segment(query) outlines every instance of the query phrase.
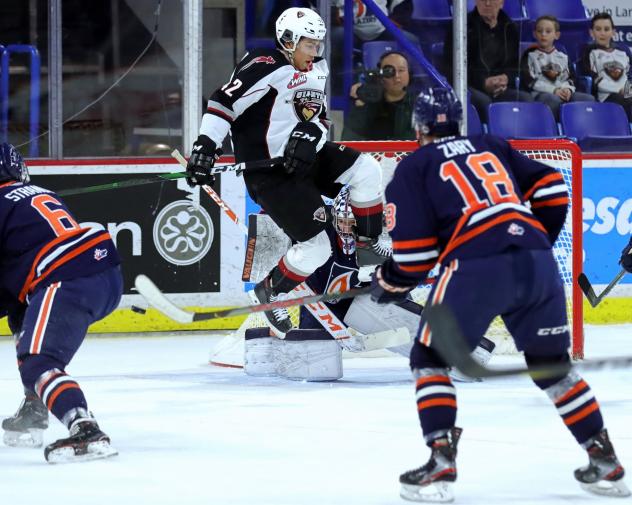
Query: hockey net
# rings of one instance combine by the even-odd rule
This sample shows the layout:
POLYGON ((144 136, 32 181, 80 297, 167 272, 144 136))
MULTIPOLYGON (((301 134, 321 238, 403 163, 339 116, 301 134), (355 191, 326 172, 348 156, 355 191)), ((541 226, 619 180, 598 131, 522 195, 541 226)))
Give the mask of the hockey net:
MULTIPOLYGON (((582 220, 581 216, 582 204, 582 171, 581 152, 576 144, 565 139, 511 140, 512 146, 529 157, 554 167, 562 173, 570 195, 570 207, 564 227, 554 246, 554 254, 566 289, 567 311, 572 338, 571 352, 574 358, 583 358, 583 319, 581 291, 574 280, 581 271, 582 261, 582 220)), ((385 182, 389 181, 398 162, 419 146, 414 142, 370 142, 344 142, 348 146, 371 155, 380 163, 383 170, 385 182)), ((517 352, 501 318, 496 318, 485 335, 497 344, 495 354, 511 354, 517 352)), ((235 352, 243 356, 243 345, 239 346, 238 342, 243 340, 245 331, 249 328, 266 326, 264 316, 258 313, 250 315, 232 335, 232 341, 237 343, 235 352)), ((432 285, 425 285, 413 290, 413 298, 419 303, 424 304, 432 285)), ((229 349, 217 349, 211 354, 222 355, 221 363, 210 359, 217 364, 227 364, 229 349)), ((298 325, 299 312, 298 308, 292 308, 290 313, 294 327, 298 325)), ((230 345, 231 339, 227 339, 224 345, 230 345)))

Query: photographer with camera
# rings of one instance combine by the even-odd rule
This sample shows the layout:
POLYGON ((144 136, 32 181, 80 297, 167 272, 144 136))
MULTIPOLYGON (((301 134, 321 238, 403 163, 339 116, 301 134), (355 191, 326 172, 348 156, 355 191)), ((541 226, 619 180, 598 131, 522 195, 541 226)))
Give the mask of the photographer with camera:
POLYGON ((405 55, 396 51, 390 51, 385 53, 380 57, 377 68, 366 71, 364 82, 354 84, 350 90, 350 96, 354 102, 346 118, 341 140, 414 140, 416 136, 410 121, 415 99, 414 93, 409 91, 410 79, 409 63, 405 55))

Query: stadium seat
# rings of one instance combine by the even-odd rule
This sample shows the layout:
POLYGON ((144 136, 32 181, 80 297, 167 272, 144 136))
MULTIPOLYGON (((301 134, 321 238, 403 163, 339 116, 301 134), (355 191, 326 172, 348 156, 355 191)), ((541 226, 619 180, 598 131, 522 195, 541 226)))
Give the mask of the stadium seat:
POLYGON ((567 136, 575 138, 582 149, 587 150, 623 151, 629 152, 632 148, 632 134, 625 111, 619 104, 604 102, 573 102, 562 105, 560 109, 560 118, 563 133, 567 136))
POLYGON ((484 133, 483 127, 480 118, 476 109, 471 103, 468 103, 467 116, 467 135, 480 135, 484 133))
POLYGON ((558 136, 557 124, 549 107, 542 102, 499 102, 490 104, 488 112, 489 121, 488 125, 489 133, 505 138, 549 138, 558 136))
POLYGON ((413 0, 413 11, 411 16, 412 24, 412 30, 419 38, 423 46, 429 48, 431 44, 439 40, 445 40, 448 35, 449 37, 452 18, 450 7, 447 0, 413 0))
POLYGON ((581 0, 565 0, 561 1, 547 0, 525 0, 525 7, 526 13, 532 23, 529 32, 533 32, 533 25, 538 17, 545 15, 552 15, 556 17, 560 23, 561 33, 560 42, 564 44, 569 50, 569 54, 573 60, 576 56, 577 48, 589 40, 589 35, 588 30, 590 26, 590 21, 581 0))
MULTIPOLYGON (((369 42, 364 42, 362 48, 362 54, 363 64, 366 69, 375 69, 382 54, 389 51, 400 51, 407 55, 410 62, 411 63, 412 75, 416 77, 421 76, 426 76, 427 72, 423 68, 420 63, 405 51, 401 47, 396 41, 371 41, 369 42)), ((420 46, 416 45, 419 50, 423 52, 420 46)))

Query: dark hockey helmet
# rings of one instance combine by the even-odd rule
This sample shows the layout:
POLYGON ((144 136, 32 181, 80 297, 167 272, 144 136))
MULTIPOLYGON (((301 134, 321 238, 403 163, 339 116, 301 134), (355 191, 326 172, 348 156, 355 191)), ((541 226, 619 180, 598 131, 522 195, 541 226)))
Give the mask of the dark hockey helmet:
POLYGON ((2 143, 0 146, 0 183, 13 180, 19 182, 28 183, 30 179, 29 173, 26 165, 21 155, 14 146, 8 143, 2 143))
POLYGON ((425 135, 429 134, 438 136, 457 135, 459 132, 463 114, 462 106, 452 89, 439 87, 430 87, 422 90, 416 99, 412 121, 412 126, 425 135))
POLYGON ((355 230, 356 220, 352 210, 349 198, 349 186, 344 186, 335 199, 332 210, 333 224, 336 231, 342 240, 355 240, 355 230))

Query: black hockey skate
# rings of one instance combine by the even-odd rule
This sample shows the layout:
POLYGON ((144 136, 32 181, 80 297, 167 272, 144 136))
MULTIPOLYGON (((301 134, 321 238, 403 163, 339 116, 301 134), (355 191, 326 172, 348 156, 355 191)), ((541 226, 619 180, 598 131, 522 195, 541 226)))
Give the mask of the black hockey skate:
POLYGON ((66 463, 86 461, 114 456, 118 454, 116 450, 110 446, 110 440, 108 436, 100 430, 98 424, 94 421, 85 421, 81 422, 77 422, 70 428, 70 437, 58 440, 46 447, 44 453, 46 460, 50 463, 66 463))
POLYGON ((457 445, 462 432, 462 428, 454 427, 449 431, 447 435, 434 441, 431 448, 432 452, 429 461, 421 467, 402 474, 399 479, 401 485, 400 496, 408 501, 427 502, 450 502, 455 499, 451 488, 457 477, 456 463, 457 445))
POLYGON ((34 395, 28 395, 23 400, 14 416, 7 418, 2 421, 2 428, 4 432, 3 438, 5 445, 15 447, 41 447, 43 443, 43 431, 48 428, 48 411, 46 407, 38 397, 34 395))
POLYGON ((622 466, 618 460, 608 436, 607 430, 604 429, 591 439, 587 450, 589 458, 589 465, 577 469, 574 473, 575 478, 579 481, 582 488, 588 492, 599 495, 618 497, 626 497, 631 495, 630 491, 623 480, 625 472, 622 466))
MULTIPOLYGON (((264 312, 265 316, 269 323, 272 330, 278 338, 284 338, 286 333, 292 329, 292 325, 289 313, 286 308, 279 308, 264 312)), ((254 294, 257 300, 261 304, 265 304, 281 300, 286 297, 286 293, 278 293, 271 284, 269 275, 257 284, 254 289, 254 294)))
POLYGON ((388 236, 381 235, 376 238, 358 237, 356 241, 356 254, 358 266, 360 267, 376 265, 380 265, 385 262, 388 258, 392 256, 392 243, 388 236))

